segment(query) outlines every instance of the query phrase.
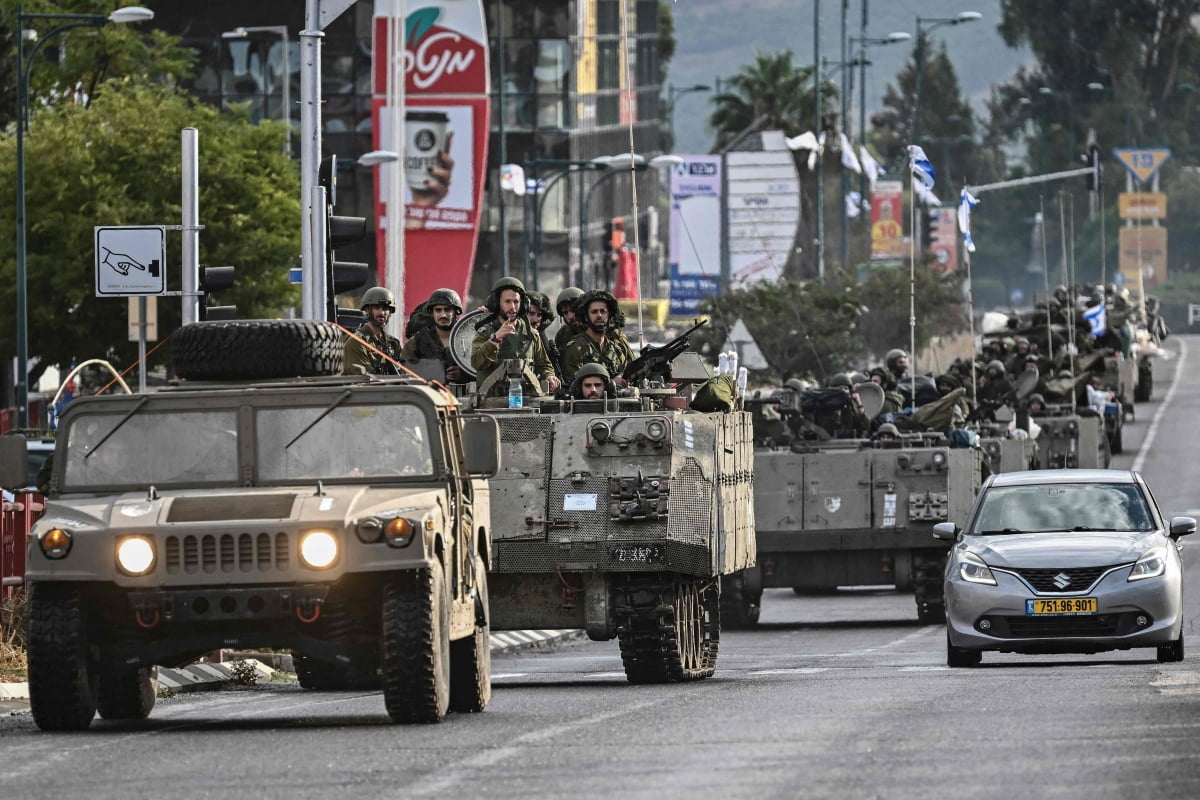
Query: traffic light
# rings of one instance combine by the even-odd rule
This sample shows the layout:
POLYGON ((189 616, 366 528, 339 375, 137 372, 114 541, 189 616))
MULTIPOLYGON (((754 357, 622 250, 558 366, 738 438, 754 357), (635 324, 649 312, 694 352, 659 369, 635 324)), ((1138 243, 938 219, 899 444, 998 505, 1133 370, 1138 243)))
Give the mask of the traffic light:
POLYGON ((1100 147, 1094 143, 1089 146, 1086 160, 1087 166, 1093 170, 1092 174, 1087 176, 1087 187, 1089 191, 1097 191, 1102 183, 1103 165, 1100 156, 1100 147))
POLYGON ((329 296, 326 302, 326 318, 332 320, 337 319, 336 295, 352 291, 364 285, 369 277, 369 265, 361 262, 338 261, 334 253, 337 249, 361 240, 366 235, 366 218, 357 216, 343 216, 332 214, 336 198, 336 156, 328 156, 320 162, 318 173, 319 184, 326 188, 327 207, 326 220, 326 278, 329 296))
POLYGON ((932 210, 927 210, 922 213, 921 218, 920 243, 922 250, 928 251, 932 246, 936 238, 936 233, 940 216, 938 211, 932 210))
POLYGON ((211 305, 212 294, 231 287, 236 279, 236 266, 210 267, 200 266, 198 280, 200 290, 203 296, 198 311, 198 317, 200 321, 222 320, 229 320, 236 318, 236 305, 211 305))

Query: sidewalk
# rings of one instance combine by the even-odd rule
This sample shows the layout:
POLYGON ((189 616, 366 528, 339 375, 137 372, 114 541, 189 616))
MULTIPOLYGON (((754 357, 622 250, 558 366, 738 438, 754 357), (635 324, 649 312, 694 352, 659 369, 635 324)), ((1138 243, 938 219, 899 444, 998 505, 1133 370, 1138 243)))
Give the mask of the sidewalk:
MULTIPOLYGON (((231 684, 248 684, 270 681, 276 672, 288 674, 293 671, 291 654, 244 653, 227 655, 228 660, 218 663, 199 663, 176 669, 159 668, 158 676, 160 691, 183 692, 221 689, 231 684)), ((518 650, 535 648, 586 637, 585 631, 569 629, 565 630, 529 630, 492 633, 490 641, 493 655, 518 650)), ((29 692, 27 682, 15 683, 0 683, 0 715, 28 712, 29 707, 29 692)))

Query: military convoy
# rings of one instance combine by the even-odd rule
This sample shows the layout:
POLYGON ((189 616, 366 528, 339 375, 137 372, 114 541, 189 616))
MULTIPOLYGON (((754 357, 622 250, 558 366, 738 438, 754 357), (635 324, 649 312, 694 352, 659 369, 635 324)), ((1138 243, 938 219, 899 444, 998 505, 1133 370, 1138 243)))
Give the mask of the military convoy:
MULTIPOLYGON (((152 394, 91 397, 72 401, 59 423, 45 514, 31 530, 27 566, 29 586, 28 669, 32 714, 37 726, 49 730, 86 729, 97 712, 106 719, 144 719, 154 706, 156 665, 180 666, 218 648, 293 648, 301 684, 318 688, 381 686, 388 716, 395 722, 435 722, 447 713, 481 711, 491 697, 487 570, 493 559, 488 479, 497 469, 500 436, 494 419, 464 413, 453 397, 414 380, 335 376, 341 362, 341 333, 329 323, 292 320, 209 322, 186 326, 175 334, 176 371, 186 380, 152 394), (256 336, 272 343, 266 358, 238 344, 256 336)), ((6 436, 0 456, 0 480, 25 471, 24 440, 6 436)))

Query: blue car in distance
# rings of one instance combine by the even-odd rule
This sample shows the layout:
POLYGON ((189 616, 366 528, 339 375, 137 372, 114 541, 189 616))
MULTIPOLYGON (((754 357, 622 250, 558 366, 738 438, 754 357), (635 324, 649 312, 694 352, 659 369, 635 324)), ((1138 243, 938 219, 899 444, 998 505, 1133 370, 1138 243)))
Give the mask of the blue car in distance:
POLYGON ((1196 532, 1196 518, 1179 516, 1166 522, 1141 474, 1127 470, 1060 470, 1001 473, 985 480, 963 528, 948 522, 935 525, 933 536, 952 543, 944 576, 948 666, 978 666, 985 651, 1031 654, 1087 653, 1155 647, 1159 662, 1180 662, 1184 656, 1183 611, 1183 577, 1179 537, 1196 532))

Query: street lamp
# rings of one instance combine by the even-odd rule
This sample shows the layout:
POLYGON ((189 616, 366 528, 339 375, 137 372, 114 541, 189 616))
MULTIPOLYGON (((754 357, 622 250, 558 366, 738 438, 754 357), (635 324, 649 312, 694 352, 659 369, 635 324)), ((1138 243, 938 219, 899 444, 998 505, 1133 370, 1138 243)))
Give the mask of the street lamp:
POLYGON ((290 143, 292 132, 291 119, 289 38, 287 26, 241 26, 221 34, 223 39, 246 39, 250 33, 272 33, 281 37, 282 51, 282 100, 283 112, 282 117, 287 127, 287 134, 284 146, 284 154, 290 159, 291 153, 290 143))
POLYGON ((22 5, 18 5, 17 65, 16 217, 17 376, 16 381, 18 416, 18 428, 29 428, 28 389, 28 336, 25 165, 24 139, 29 120, 29 78, 34 58, 45 43, 58 34, 79 27, 100 27, 110 22, 120 24, 151 20, 155 13, 147 8, 135 6, 118 9, 110 14, 25 13, 22 5), (51 28, 40 40, 36 31, 26 29, 25 24, 37 20, 65 20, 51 28), (27 39, 35 43, 26 54, 25 43, 27 39))
MULTIPOLYGON (((869 62, 866 57, 866 51, 869 46, 885 46, 911 40, 911 34, 904 32, 893 32, 884 37, 850 37, 851 49, 858 43, 858 58, 860 69, 860 112, 859 116, 860 130, 860 144, 864 149, 866 145, 865 123, 866 119, 865 109, 866 103, 866 67, 869 62)), ((868 179, 865 168, 860 176, 860 194, 863 198, 867 198, 868 184, 868 179)))
POLYGON ((689 87, 677 89, 672 84, 668 84, 668 97, 667 114, 670 138, 670 146, 674 148, 675 136, 675 117, 674 113, 676 104, 678 99, 690 93, 712 91, 712 87, 707 85, 699 84, 689 87))
POLYGON ((917 53, 914 86, 912 142, 919 142, 919 116, 922 76, 924 64, 925 34, 939 27, 948 26, 954 26, 982 19, 982 14, 974 11, 963 11, 953 17, 945 18, 916 18, 917 34, 917 53))
POLYGON ((586 248, 588 220, 592 198, 599 186, 619 175, 645 171, 651 168, 660 170, 685 163, 685 159, 679 155, 666 154, 653 157, 647 163, 641 156, 637 156, 630 167, 629 154, 613 157, 602 157, 596 160, 607 164, 612 169, 596 180, 589 189, 583 202, 580 207, 579 235, 580 249, 580 261, 581 267, 586 255, 586 248))
MULTIPOLYGON (((532 175, 531 181, 534 187, 532 194, 532 214, 528 213, 531 193, 526 192, 527 212, 525 216, 526 242, 523 275, 525 283, 532 283, 532 289, 538 289, 538 263, 541 247, 541 218, 544 200, 557 182, 568 175, 589 171, 602 171, 619 162, 620 156, 608 156, 585 161, 578 160, 527 158, 525 162, 526 171, 532 175), (551 174, 543 186, 538 177, 538 169, 541 165, 561 168, 556 172, 551 174)), ((583 193, 579 192, 580 206, 583 206, 583 193)), ((625 160, 630 157, 625 153, 625 160)))

